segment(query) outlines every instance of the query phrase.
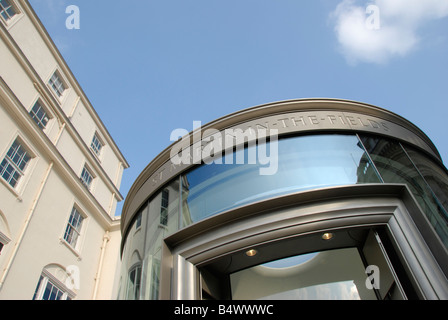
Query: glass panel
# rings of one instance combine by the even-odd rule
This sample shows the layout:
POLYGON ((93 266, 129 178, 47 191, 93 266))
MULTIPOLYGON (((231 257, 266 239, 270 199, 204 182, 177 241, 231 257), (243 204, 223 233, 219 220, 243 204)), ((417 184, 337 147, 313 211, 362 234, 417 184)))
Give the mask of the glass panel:
POLYGON ((8 20, 16 14, 16 13, 15 9, 11 6, 11 4, 9 0, 1 0, 0 3, 0 13, 6 21, 7 20, 8 20))
POLYGON ((33 300, 36 300, 38 297, 38 293, 41 285, 42 279, 43 281, 43 276, 40 276, 39 280, 37 285, 33 296, 33 300))
MULTIPOLYGON (((259 154, 258 146, 253 146, 232 153, 234 163, 230 165, 227 157, 222 158, 222 164, 214 163, 207 165, 203 165, 187 173, 183 180, 183 203, 182 210, 184 225, 196 222, 205 218, 223 211, 256 201, 289 193, 330 186, 373 182, 377 184, 381 182, 362 146, 356 136, 346 135, 318 135, 316 136, 305 136, 282 139, 278 141, 278 165, 277 172, 272 175, 260 175, 260 168, 264 165, 237 162, 238 156, 248 160, 250 154, 259 154)), ((269 143, 266 149, 270 150, 269 143)))
POLYGON ((447 214, 423 178, 413 164, 399 143, 394 141, 366 136, 361 137, 361 138, 375 165, 382 177, 385 183, 402 183, 407 184, 416 200, 445 245, 448 247, 448 225, 447 214))
POLYGON ((15 187, 20 178, 23 173, 30 158, 25 148, 16 140, 12 145, 8 151, 6 157, 2 161, 0 168, 0 175, 13 187, 15 187))
POLYGON ((272 263, 257 266, 234 273, 230 275, 232 299, 237 300, 268 299, 297 300, 343 300, 376 299, 375 291, 367 289, 365 284, 366 278, 365 267, 356 248, 345 248, 298 256, 284 260, 278 260, 272 263))
POLYGON ((64 85, 60 78, 59 78, 58 74, 54 73, 50 80, 49 79, 49 83, 53 88, 55 92, 56 92, 59 97, 61 97, 65 89, 64 85))
POLYGON ((83 218, 80 213, 75 209, 77 208, 73 208, 66 229, 64 236, 64 239, 73 247, 75 247, 77 243, 78 238, 80 234, 83 218))
MULTIPOLYGON (((179 224, 179 207, 180 201, 179 192, 180 188, 179 183, 180 178, 177 178, 167 185, 147 203, 143 207, 138 213, 135 221, 126 237, 126 241, 122 256, 123 270, 135 264, 137 256, 142 266, 141 278, 140 297, 146 300, 152 299, 153 300, 158 299, 159 289, 160 266, 162 242, 164 238, 178 230, 179 224), (139 228, 134 227, 138 222, 142 226, 139 228)), ((129 275, 123 273, 121 278, 125 279, 129 275)), ((126 292, 119 298, 126 298, 126 292)))
POLYGON ((91 183, 93 179, 93 178, 91 174, 88 170, 88 169, 84 167, 81 176, 81 180, 87 188, 90 188, 91 183))
POLYGON ((47 285, 44 292, 42 299, 43 300, 61 300, 63 293, 60 289, 59 289, 53 284, 48 280, 47 285))
POLYGON ((141 266, 135 266, 135 267, 131 269, 129 273, 128 286, 127 295, 127 299, 132 300, 139 300, 140 296, 140 291, 141 271, 141 266))
POLYGON ((2 176, 5 180, 9 182, 12 167, 6 159, 4 159, 0 165, 0 171, 2 176))
POLYGON ((17 165, 19 169, 23 171, 24 170, 26 165, 30 159, 30 157, 27 153, 26 149, 23 148, 21 144, 16 141, 15 140, 13 144, 11 147, 8 151, 7 156, 13 163, 17 165))
POLYGON ((98 155, 100 155, 102 147, 102 145, 99 139, 96 134, 95 134, 92 140, 91 145, 92 150, 98 155))
POLYGON ((428 157, 421 153, 415 149, 407 146, 404 146, 407 152, 414 163, 417 167, 421 174, 429 185, 437 198, 446 211, 448 211, 448 173, 444 170, 432 160, 428 157))
POLYGON ((40 128, 43 129, 45 128, 47 124, 49 119, 47 114, 45 110, 42 107, 39 102, 36 102, 30 112, 31 117, 40 128))

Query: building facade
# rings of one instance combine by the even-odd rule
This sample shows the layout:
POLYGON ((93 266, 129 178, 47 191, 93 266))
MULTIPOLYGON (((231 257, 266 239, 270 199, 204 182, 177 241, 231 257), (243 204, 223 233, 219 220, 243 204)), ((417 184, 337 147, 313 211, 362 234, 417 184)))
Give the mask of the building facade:
POLYGON ((216 120, 181 137, 150 162, 131 187, 123 207, 121 257, 122 263, 119 299, 429 299, 448 299, 448 173, 435 146, 421 130, 402 117, 379 107, 352 101, 329 99, 304 99, 267 104, 241 111, 216 120))
POLYGON ((0 299, 111 299, 116 297, 118 255, 120 244, 120 221, 115 215, 117 202, 124 200, 119 190, 123 172, 129 165, 28 2, 24 0, 0 0, 0 9, 0 190, 0 299))

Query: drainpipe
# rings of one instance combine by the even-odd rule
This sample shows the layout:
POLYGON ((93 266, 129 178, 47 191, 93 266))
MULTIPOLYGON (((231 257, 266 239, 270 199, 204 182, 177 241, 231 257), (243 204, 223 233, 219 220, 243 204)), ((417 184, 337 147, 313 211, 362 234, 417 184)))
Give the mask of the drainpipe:
POLYGON ((106 249, 107 243, 110 239, 109 231, 106 231, 105 235, 103 236, 103 240, 102 244, 101 249, 100 259, 96 275, 94 280, 95 282, 94 290, 92 300, 96 300, 98 292, 100 279, 101 277, 103 261, 104 261, 104 257, 106 249))
POLYGON ((38 202, 41 196, 48 178, 53 166, 53 162, 51 162, 48 168, 42 181, 38 191, 33 201, 33 203, 30 209, 23 226, 18 239, 15 243, 10 257, 0 279, 0 290, 4 283, 8 273, 16 256, 25 234, 36 208, 38 202))

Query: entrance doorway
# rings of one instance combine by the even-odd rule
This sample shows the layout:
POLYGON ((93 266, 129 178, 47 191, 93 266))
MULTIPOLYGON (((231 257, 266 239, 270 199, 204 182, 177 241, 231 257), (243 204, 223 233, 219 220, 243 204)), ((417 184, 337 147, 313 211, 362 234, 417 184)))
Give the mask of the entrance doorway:
POLYGON ((359 300, 394 299, 400 300, 417 297, 398 260, 390 258, 393 248, 387 248, 390 241, 381 239, 387 237, 384 231, 377 228, 353 229, 335 230, 331 232, 322 232, 280 241, 264 246, 256 247, 226 257, 200 268, 203 299, 264 300, 274 299, 289 300, 359 300), (313 248, 312 252, 291 255, 294 249, 298 252, 313 248), (285 254, 281 259, 271 259, 285 254), (239 271, 238 266, 247 265, 239 271))
POLYGON ((164 239, 162 251, 159 299, 166 299, 283 299, 306 298, 306 290, 331 292, 326 295, 307 296, 314 299, 331 299, 341 297, 333 288, 338 285, 352 295, 344 296, 357 299, 446 299, 448 291, 445 273, 446 265, 446 250, 406 187, 401 185, 364 185, 315 190, 255 203, 214 216, 182 229, 164 239))

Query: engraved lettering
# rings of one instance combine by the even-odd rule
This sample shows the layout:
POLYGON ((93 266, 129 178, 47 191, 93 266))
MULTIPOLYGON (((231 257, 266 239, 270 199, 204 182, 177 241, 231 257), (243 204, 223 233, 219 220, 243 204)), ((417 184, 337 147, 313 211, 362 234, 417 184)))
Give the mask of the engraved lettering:
POLYGON ((356 126, 357 124, 356 119, 353 118, 355 117, 350 116, 346 116, 346 118, 349 122, 351 125, 356 126))
POLYGON ((332 124, 334 124, 337 120, 337 118, 333 115, 329 115, 327 116, 329 120, 331 123, 332 124))
POLYGON ((165 169, 163 168, 162 168, 159 174, 159 180, 163 180, 163 173, 165 169))
POLYGON ((287 128, 288 126, 287 122, 285 122, 289 120, 289 118, 282 118, 284 119, 279 119, 279 122, 280 120, 283 126, 283 128, 287 128))
POLYGON ((298 121, 299 122, 304 126, 306 126, 306 123, 303 117, 304 116, 300 116, 298 120, 295 119, 295 117, 291 117, 291 121, 293 122, 294 126, 297 126, 298 121))
POLYGON ((311 123, 317 125, 319 124, 319 121, 316 116, 310 116, 308 117, 311 123))
POLYGON ((367 119, 367 120, 373 128, 377 129, 381 126, 378 124, 379 123, 371 119, 367 119))
POLYGON ((364 123, 361 117, 358 117, 359 120, 361 124, 365 127, 369 127, 369 124, 368 123, 364 123))
POLYGON ((268 130, 269 128, 269 123, 267 122, 265 122, 265 125, 257 124, 256 123, 257 130, 260 129, 268 130))

